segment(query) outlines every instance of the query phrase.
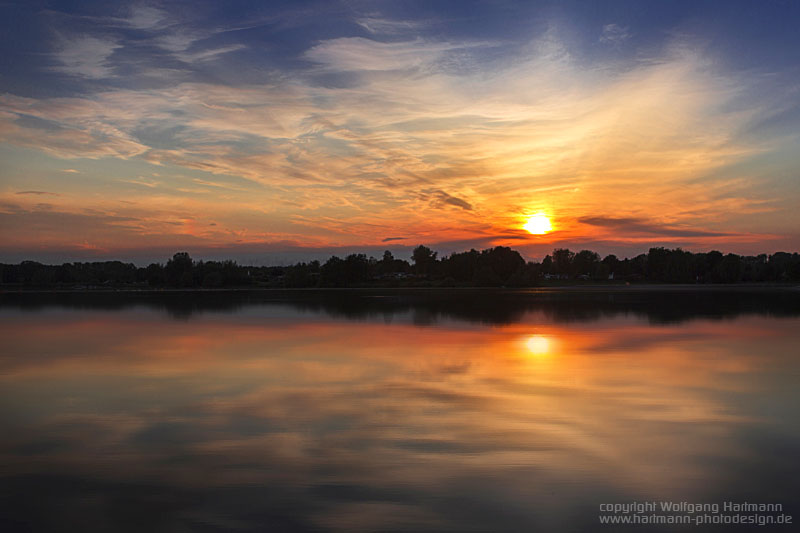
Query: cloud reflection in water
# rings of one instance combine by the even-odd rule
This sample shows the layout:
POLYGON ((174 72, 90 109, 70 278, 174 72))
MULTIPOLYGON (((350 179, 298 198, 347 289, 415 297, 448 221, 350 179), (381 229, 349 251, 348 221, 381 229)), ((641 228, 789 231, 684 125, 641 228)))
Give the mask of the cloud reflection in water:
POLYGON ((6 354, 0 358, 0 392, 2 396, 4 521, 50 529, 77 522, 87 530, 114 528, 256 530, 269 526, 280 529, 394 530, 549 529, 556 527, 593 528, 599 502, 662 499, 712 501, 740 496, 795 504, 798 463, 789 452, 800 440, 796 415, 786 406, 797 402, 797 319, 748 314, 725 320, 698 319, 655 326, 642 316, 613 312, 590 321, 558 321, 559 311, 543 308, 524 311, 516 321, 488 323, 447 317, 418 326, 414 313, 358 321, 310 309, 292 316, 285 302, 247 305, 231 313, 214 311, 168 321, 153 308, 130 307, 111 312, 97 308, 45 307, 33 313, 2 307, 6 354))

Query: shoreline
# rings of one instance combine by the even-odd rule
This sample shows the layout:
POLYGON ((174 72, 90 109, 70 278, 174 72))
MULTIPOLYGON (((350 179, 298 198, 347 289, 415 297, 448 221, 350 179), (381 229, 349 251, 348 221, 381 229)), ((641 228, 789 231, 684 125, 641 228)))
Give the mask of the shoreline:
POLYGON ((562 285, 531 287, 471 287, 467 286, 449 287, 378 287, 312 287, 302 288, 258 287, 202 288, 141 288, 119 287, 65 288, 0 288, 0 296, 7 294, 178 294, 182 293, 203 294, 242 293, 276 293, 283 292, 300 293, 323 292, 370 292, 379 291, 402 292, 447 292, 458 291, 536 293, 559 292, 659 292, 748 291, 759 290, 782 291, 800 291, 800 284, 790 283, 745 283, 723 284, 667 284, 659 283, 643 284, 613 284, 562 285))

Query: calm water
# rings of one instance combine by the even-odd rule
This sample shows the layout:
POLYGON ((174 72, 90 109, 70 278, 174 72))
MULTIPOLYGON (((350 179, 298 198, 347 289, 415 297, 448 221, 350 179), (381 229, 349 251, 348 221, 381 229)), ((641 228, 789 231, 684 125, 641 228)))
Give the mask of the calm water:
POLYGON ((644 292, 358 291, 186 294, 0 295, 0 531, 282 531, 286 530, 635 531, 635 526, 600 526, 598 505, 662 500, 693 503, 752 502, 779 503, 800 521, 800 291, 717 290, 644 292))

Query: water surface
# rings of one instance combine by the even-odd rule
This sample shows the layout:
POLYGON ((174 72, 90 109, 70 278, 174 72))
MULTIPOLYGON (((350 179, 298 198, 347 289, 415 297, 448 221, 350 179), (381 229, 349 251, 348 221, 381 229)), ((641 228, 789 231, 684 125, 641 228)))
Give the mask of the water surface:
POLYGON ((600 503, 664 500, 694 502, 778 502, 799 520, 800 406, 800 293, 792 290, 705 290, 655 291, 297 291, 249 293, 0 294, 0 453, 1 529, 11 531, 259 531, 271 530, 400 531, 612 531, 597 523, 600 503))

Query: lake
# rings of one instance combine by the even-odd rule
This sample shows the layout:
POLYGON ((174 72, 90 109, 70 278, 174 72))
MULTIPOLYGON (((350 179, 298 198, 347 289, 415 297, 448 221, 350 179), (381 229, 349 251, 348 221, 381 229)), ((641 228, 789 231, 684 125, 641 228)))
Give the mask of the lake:
MULTIPOLYGON (((722 524, 725 502, 781 505, 757 516, 800 515, 800 291, 793 289, 632 289, 624 290, 367 290, 219 292, 0 294, 0 531, 624 531, 699 530, 691 525, 605 525, 598 516, 660 515, 662 501, 684 505, 675 516, 712 516, 714 530, 736 529, 722 524), (628 513, 600 511, 606 504, 627 505, 628 513), (652 503, 660 510, 633 511, 631 505, 652 503)), ((764 530, 788 530, 789 526, 765 526, 764 530)))

